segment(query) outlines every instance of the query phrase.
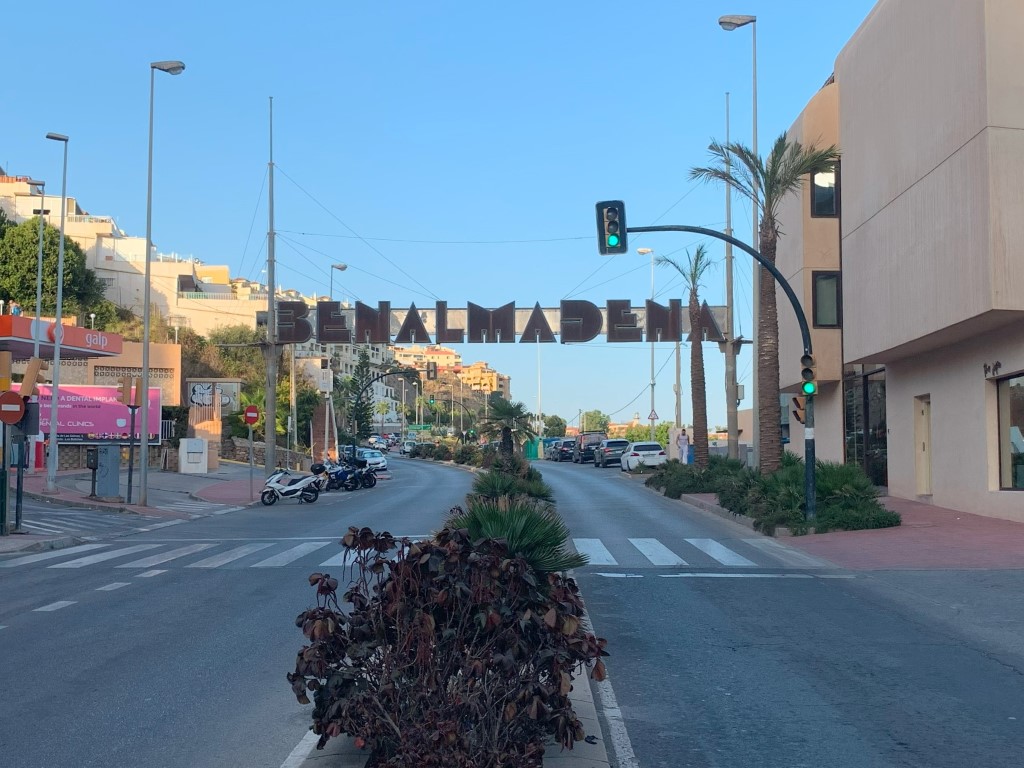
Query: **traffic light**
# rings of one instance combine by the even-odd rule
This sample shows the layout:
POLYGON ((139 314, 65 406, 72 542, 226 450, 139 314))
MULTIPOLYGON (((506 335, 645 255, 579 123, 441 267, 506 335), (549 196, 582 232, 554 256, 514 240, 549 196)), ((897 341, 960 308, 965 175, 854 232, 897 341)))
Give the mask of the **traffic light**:
POLYGON ((616 254, 625 254, 628 250, 625 206, 622 201, 604 201, 596 204, 599 252, 603 255, 616 254))
POLYGON ((23 397, 28 397, 38 394, 37 384, 44 380, 42 373, 49 365, 42 359, 33 357, 29 359, 24 376, 20 385, 19 394, 23 397))
POLYGON ((805 399, 802 397, 793 397, 792 399, 793 409, 792 414, 796 421, 802 424, 805 424, 805 399))
POLYGON ((437 362, 427 362, 426 367, 427 380, 437 380, 437 362))
POLYGON ((818 391, 818 386, 816 380, 816 366, 815 361, 812 355, 806 354, 801 357, 801 393, 804 395, 815 395, 818 391))
POLYGON ((129 406, 133 404, 132 399, 132 378, 128 377, 121 377, 117 386, 118 394, 118 400, 124 405, 129 406))
POLYGON ((429 403, 431 406, 435 404, 435 397, 432 393, 429 397, 429 403))

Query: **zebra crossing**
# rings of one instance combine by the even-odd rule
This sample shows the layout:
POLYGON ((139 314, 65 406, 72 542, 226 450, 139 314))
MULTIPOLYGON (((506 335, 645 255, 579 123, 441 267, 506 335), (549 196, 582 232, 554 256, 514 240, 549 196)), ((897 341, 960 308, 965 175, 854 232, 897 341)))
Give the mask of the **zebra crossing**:
POLYGON ((832 567, 829 563, 795 549, 787 547, 774 540, 761 537, 751 537, 730 540, 728 545, 712 538, 685 538, 668 546, 655 538, 629 538, 607 542, 593 538, 572 538, 575 550, 589 559, 589 567, 606 566, 633 568, 669 567, 686 568, 784 568, 823 569, 832 567), (743 548, 744 554, 735 550, 743 548))
MULTIPOLYGON (((156 567, 205 570, 250 568, 269 569, 290 566, 337 568, 345 565, 345 552, 334 537, 317 539, 271 540, 238 539, 230 540, 181 540, 92 543, 0 560, 0 569, 36 566, 53 569, 76 570, 105 564, 119 569, 144 571, 141 575, 151 575, 156 567)), ((632 538, 610 541, 592 538, 573 538, 576 551, 589 557, 589 569, 613 567, 632 569, 648 568, 757 570, 761 569, 831 569, 830 564, 770 539, 758 538, 731 539, 727 544, 714 539, 692 538, 675 541, 669 546, 655 538, 632 538)), ((424 535, 407 537, 416 540, 424 535)))
MULTIPOLYGON (((139 514, 126 514, 115 512, 101 512, 85 509, 63 508, 25 507, 21 528, 29 533, 45 535, 69 535, 144 532, 179 523, 184 520, 167 521, 164 517, 139 514)), ((241 510, 245 507, 197 501, 185 501, 158 505, 160 509, 174 511, 186 514, 192 519, 209 515, 221 515, 241 510)))

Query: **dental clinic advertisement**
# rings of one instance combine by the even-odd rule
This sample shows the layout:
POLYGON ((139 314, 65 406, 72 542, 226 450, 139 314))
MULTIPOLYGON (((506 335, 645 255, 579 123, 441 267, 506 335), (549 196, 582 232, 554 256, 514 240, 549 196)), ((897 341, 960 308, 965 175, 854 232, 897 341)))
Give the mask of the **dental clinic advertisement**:
MULTIPOLYGON (((128 443, 131 422, 129 408, 119 401, 117 385, 60 385, 58 393, 57 426, 57 443, 128 443)), ((149 391, 148 404, 149 412, 148 427, 150 443, 158 443, 161 418, 160 387, 151 387, 149 391)), ((49 440, 51 429, 50 425, 52 390, 50 385, 38 384, 40 406, 39 423, 40 430, 49 440)), ((135 439, 140 440, 141 412, 140 408, 135 414, 135 439)))

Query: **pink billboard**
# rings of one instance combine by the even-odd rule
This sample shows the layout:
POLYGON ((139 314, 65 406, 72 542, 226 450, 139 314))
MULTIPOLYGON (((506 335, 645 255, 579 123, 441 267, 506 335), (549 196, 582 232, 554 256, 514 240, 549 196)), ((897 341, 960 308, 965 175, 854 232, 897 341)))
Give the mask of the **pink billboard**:
MULTIPOLYGON (((119 401, 117 385, 60 385, 58 394, 57 437, 58 443, 128 443, 131 423, 129 408, 119 401)), ((150 387, 148 397, 150 442, 158 442, 161 419, 160 388, 150 387)), ((46 384, 38 384, 40 405, 39 422, 40 432, 49 437, 51 409, 51 386, 46 384)), ((136 411, 135 435, 138 440, 142 409, 136 411)))

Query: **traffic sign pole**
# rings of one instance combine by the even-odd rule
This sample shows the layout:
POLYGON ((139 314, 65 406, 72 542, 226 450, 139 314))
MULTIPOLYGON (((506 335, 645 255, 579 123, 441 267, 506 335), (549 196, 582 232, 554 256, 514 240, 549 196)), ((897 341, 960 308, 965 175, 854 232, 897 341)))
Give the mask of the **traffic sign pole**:
POLYGON ((253 427, 260 417, 258 406, 250 405, 245 408, 243 416, 244 420, 248 426, 249 452, 249 480, 250 502, 254 501, 254 489, 253 485, 254 465, 254 442, 253 427))

